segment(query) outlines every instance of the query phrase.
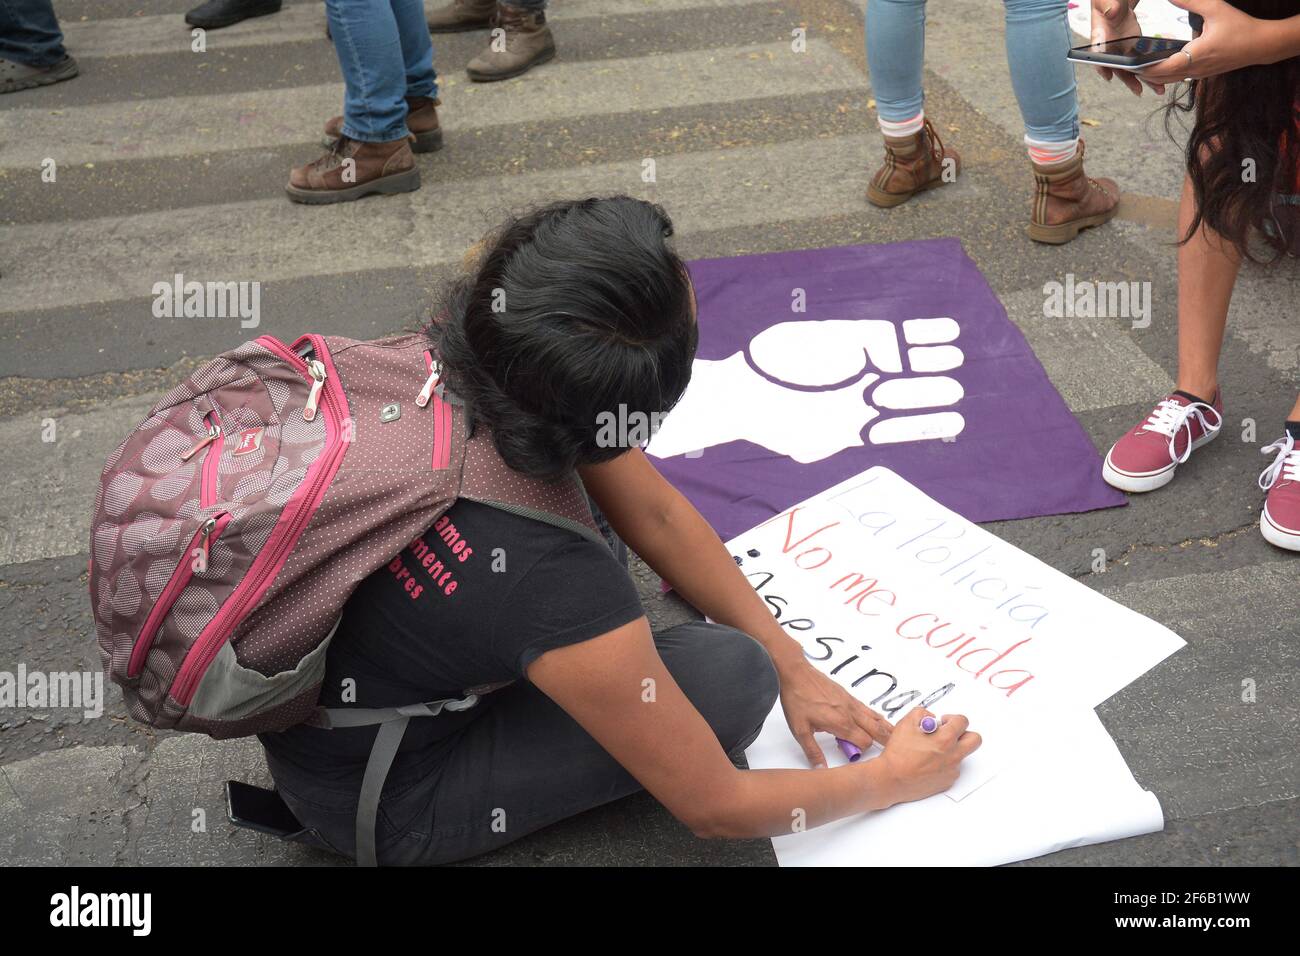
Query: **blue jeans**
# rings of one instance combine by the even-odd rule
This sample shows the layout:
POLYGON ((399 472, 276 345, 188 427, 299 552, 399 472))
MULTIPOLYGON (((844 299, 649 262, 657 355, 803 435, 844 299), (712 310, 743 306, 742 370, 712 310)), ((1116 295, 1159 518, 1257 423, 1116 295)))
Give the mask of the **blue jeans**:
POLYGON ((433 49, 421 0, 326 0, 327 17, 345 84, 343 135, 360 142, 386 142, 407 137, 405 97, 437 97, 436 74, 432 65, 433 49))
MULTIPOLYGON (((1006 51, 1012 84, 1029 138, 1045 142, 1062 142, 1079 137, 1078 107, 1074 68, 1065 58, 1072 42, 1067 21, 1067 0, 1003 0, 1006 14, 1006 51)), ((921 112, 923 101, 922 74, 924 46, 925 0, 868 0, 866 14, 866 47, 872 85, 880 118, 895 122, 907 121, 921 112)))
POLYGON ((67 56, 61 31, 50 0, 0 0, 0 58, 38 68, 54 65, 67 56))

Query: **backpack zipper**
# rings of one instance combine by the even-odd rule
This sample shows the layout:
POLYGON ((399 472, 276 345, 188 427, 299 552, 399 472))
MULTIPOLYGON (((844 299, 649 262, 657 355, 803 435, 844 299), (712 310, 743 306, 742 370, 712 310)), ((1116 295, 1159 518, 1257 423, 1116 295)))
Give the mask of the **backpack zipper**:
POLYGON ((203 418, 208 427, 206 434, 192 447, 181 455, 182 461, 188 461, 219 438, 221 434, 221 426, 212 420, 212 413, 207 413, 203 418))
POLYGON ((431 351, 425 350, 424 355, 429 376, 417 398, 417 405, 424 408, 432 399, 435 416, 435 438, 431 464, 434 471, 448 468, 450 464, 450 450, 452 415, 450 405, 435 390, 441 378, 441 366, 432 356, 431 351))
POLYGON ((201 508, 207 508, 216 503, 216 492, 217 470, 224 442, 224 434, 215 412, 209 412, 203 417, 208 429, 206 435, 181 456, 182 461, 188 461, 201 451, 205 451, 200 471, 200 482, 199 503, 201 508))
POLYGON ((320 361, 313 359, 305 362, 306 369, 313 381, 303 412, 303 420, 308 421, 313 421, 317 413, 317 409, 326 379, 326 372, 325 367, 320 361))
POLYGON ((180 706, 188 706, 205 671, 234 630, 270 586, 316 510, 348 445, 340 438, 339 425, 344 419, 344 400, 335 391, 339 388, 337 376, 328 376, 329 356, 321 336, 311 335, 297 341, 309 340, 314 358, 309 362, 271 336, 262 336, 256 341, 312 379, 311 395, 325 399, 326 450, 313 464, 308 476, 294 497, 307 488, 291 511, 286 507, 265 545, 234 592, 200 634, 180 667, 169 694, 180 706))
POLYGON ((441 365, 433 359, 430 350, 425 350, 424 355, 428 372, 428 377, 417 397, 416 402, 417 406, 422 408, 427 405, 441 377, 441 365))
POLYGON ((433 400, 437 417, 435 423, 435 442, 432 465, 434 470, 442 470, 450 467, 450 452, 452 417, 451 405, 439 397, 435 395, 433 400))
POLYGON ((208 414, 212 421, 210 427, 217 433, 204 454, 200 483, 200 506, 205 509, 216 503, 217 495, 218 468, 224 445, 224 433, 217 419, 215 412, 208 414))
POLYGON ((181 560, 172 574, 142 627, 129 659, 126 676, 132 678, 138 676, 163 620, 169 612, 176 599, 194 575, 195 551, 202 548, 205 568, 211 542, 218 539, 231 519, 230 513, 223 511, 207 519, 194 534, 181 560))

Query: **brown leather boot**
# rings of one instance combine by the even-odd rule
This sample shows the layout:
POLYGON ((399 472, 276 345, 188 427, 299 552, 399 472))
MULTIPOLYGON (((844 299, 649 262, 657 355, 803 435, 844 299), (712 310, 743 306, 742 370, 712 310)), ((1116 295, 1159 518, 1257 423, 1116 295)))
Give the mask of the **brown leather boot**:
POLYGON ((1026 230, 1030 238, 1038 242, 1050 244, 1063 244, 1075 238, 1082 229, 1102 224, 1114 217, 1119 201, 1120 189, 1112 179, 1090 179, 1083 170, 1084 144, 1081 139, 1076 156, 1067 161, 1046 166, 1032 163, 1036 183, 1030 222, 1026 230))
MULTIPOLYGON (((406 121, 408 129, 412 135, 411 144, 412 152, 419 154, 433 152, 443 147, 443 138, 436 107, 442 104, 440 100, 426 97, 405 97, 408 110, 406 121)), ((325 134, 324 145, 328 148, 342 136, 343 116, 332 117, 324 126, 325 134)))
POLYGON ((487 49, 469 62, 467 72, 470 79, 477 82, 487 82, 505 79, 520 75, 554 57, 556 51, 553 38, 542 11, 529 11, 500 2, 492 26, 504 29, 504 42, 501 49, 494 49, 497 43, 495 36, 487 49))
POLYGON ((428 27, 431 33, 445 33, 462 32, 488 28, 496 9, 496 0, 454 0, 449 5, 428 12, 426 17, 428 27))
POLYGON ((878 207, 887 208, 899 205, 917 193, 954 181, 960 170, 961 161, 958 152, 944 147, 928 118, 918 133, 903 137, 885 136, 885 162, 873 176, 868 186, 867 199, 878 207))
POLYGON ((286 190, 292 201, 310 204, 327 204, 354 200, 373 193, 395 193, 412 191, 420 187, 420 178, 408 138, 379 143, 364 143, 341 136, 325 155, 311 163, 293 168, 286 190))

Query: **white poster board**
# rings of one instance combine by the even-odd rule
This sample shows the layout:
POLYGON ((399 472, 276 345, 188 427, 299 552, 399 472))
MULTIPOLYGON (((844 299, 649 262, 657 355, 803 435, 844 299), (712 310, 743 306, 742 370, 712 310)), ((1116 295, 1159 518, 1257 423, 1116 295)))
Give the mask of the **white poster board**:
MULTIPOLYGON (((1024 760, 1042 765, 1049 748, 1058 748, 1064 726, 1072 729, 1086 775, 1112 790, 1125 809, 1105 816, 1091 831, 1111 834, 1106 826, 1159 825, 1159 805, 1138 789, 1091 709, 1184 644, 1172 631, 1113 602, 939 505, 893 472, 877 466, 786 511, 727 543, 753 586, 814 663, 892 721, 921 703, 938 713, 963 713, 985 742, 965 763, 957 783, 941 798, 777 840, 779 857, 784 842, 841 847, 822 833, 868 830, 887 818, 918 819, 919 829, 938 834, 943 828, 928 819, 997 780, 996 796, 1013 786, 1024 790, 1024 760)), ((778 706, 747 755, 751 767, 805 767, 806 761, 785 725, 778 706)), ((828 737, 824 742, 833 763, 844 761, 828 737)), ((988 797, 974 807, 950 812, 978 816, 988 797)), ((1029 841, 1036 847, 1050 836, 1030 830, 1029 841)), ((1009 805, 1003 796, 990 804, 994 809, 1009 805)), ((977 852, 982 860, 999 854, 977 852)))
MULTIPOLYGON (((1031 858, 1067 848, 1104 842, 1162 830, 1163 813, 1155 796, 1138 785, 1095 712, 1085 709, 1057 718, 1051 743, 1012 764, 969 797, 958 802, 941 795, 838 821, 809 831, 772 839, 780 866, 992 866, 1031 858)), ((807 766, 778 707, 746 755, 751 768, 807 766)), ((826 749, 830 767, 845 760, 833 744, 826 749)))

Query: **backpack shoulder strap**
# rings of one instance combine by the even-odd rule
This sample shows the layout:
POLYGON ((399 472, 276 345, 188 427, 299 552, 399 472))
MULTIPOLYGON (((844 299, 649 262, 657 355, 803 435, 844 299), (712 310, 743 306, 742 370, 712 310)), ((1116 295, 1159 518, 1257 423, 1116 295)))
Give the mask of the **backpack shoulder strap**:
POLYGON ((376 821, 383 788, 411 717, 436 716, 444 710, 451 711, 465 710, 476 705, 479 698, 472 693, 461 699, 446 699, 389 708, 319 708, 311 724, 326 729, 380 725, 365 768, 356 817, 356 860, 359 866, 377 867, 376 821))
POLYGON ((591 540, 608 545, 593 516, 589 499, 580 478, 575 472, 555 481, 548 482, 526 476, 511 469, 500 457, 495 448, 490 431, 479 427, 467 442, 460 497, 572 531, 591 540))

